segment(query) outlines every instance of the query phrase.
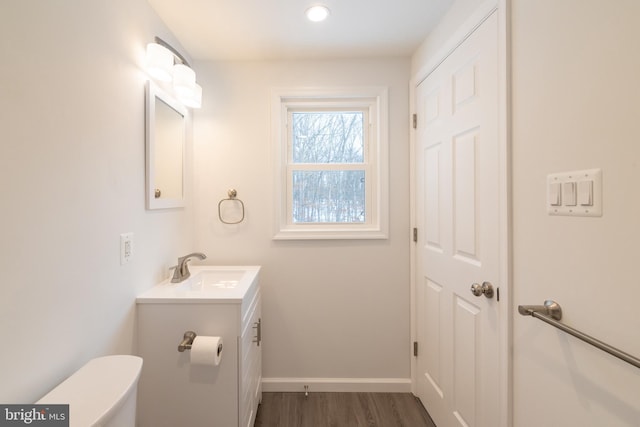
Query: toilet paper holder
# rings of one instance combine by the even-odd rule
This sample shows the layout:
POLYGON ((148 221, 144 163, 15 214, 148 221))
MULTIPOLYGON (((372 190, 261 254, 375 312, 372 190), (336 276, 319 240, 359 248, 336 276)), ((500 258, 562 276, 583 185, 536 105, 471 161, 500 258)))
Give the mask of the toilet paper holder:
POLYGON ((186 331, 184 334, 183 339, 180 343, 178 347, 178 351, 180 352, 184 352, 186 350, 190 350, 192 346, 193 342, 197 335, 194 331, 186 331))
MULTIPOLYGON (((194 331, 186 331, 183 336, 183 339, 178 346, 178 351, 183 352, 192 348, 193 342, 197 335, 194 331)), ((218 357, 222 351, 222 343, 219 343, 217 350, 218 357)))

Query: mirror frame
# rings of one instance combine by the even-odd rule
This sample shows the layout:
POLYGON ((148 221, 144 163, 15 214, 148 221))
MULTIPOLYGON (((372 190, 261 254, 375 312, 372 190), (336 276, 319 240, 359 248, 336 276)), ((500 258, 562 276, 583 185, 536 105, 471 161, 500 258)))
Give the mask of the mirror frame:
POLYGON ((151 81, 147 81, 146 90, 146 134, 145 143, 146 147, 145 151, 146 175, 146 209, 156 209, 177 208, 185 206, 185 162, 188 109, 172 97, 151 81), (156 137, 156 100, 160 100, 166 104, 177 113, 183 117, 181 133, 182 133, 182 148, 181 177, 182 197, 178 198, 155 198, 156 178, 156 172, 155 161, 156 149, 155 145, 156 137))

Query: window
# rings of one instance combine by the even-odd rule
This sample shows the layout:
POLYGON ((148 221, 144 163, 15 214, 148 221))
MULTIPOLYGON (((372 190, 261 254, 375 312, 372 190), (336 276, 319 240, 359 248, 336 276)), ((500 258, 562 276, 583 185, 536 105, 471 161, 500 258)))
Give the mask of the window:
POLYGON ((388 184, 387 89, 374 88, 357 90, 304 90, 274 91, 272 107, 272 127, 276 173, 276 239, 359 239, 386 238, 388 233, 387 204, 388 184))

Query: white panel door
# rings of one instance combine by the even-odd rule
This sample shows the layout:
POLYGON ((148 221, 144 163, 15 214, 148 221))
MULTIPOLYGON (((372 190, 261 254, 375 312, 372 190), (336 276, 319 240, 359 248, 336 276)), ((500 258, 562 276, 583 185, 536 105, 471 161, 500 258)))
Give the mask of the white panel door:
POLYGON ((488 291, 476 297, 471 291, 472 284, 477 283, 479 293, 483 282, 491 283, 495 291, 499 283, 499 175, 497 14, 495 12, 416 88, 418 123, 416 134, 416 219, 419 232, 416 255, 416 330, 419 347, 417 362, 417 393, 438 426, 494 427, 499 425, 499 324, 497 295, 490 296, 488 291))

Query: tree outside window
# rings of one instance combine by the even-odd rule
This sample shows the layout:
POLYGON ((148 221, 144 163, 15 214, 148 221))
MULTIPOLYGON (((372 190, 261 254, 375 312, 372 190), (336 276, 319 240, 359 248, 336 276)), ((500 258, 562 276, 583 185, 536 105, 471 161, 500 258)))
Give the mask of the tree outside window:
POLYGON ((292 218, 294 223, 362 223, 366 221, 365 190, 366 175, 363 169, 365 156, 364 149, 364 131, 365 113, 361 111, 327 111, 321 112, 301 111, 291 113, 292 124, 291 143, 293 204, 292 218), (295 165, 306 165, 315 169, 309 170, 296 170, 295 165), (339 165, 348 169, 335 170, 332 165, 339 165))

